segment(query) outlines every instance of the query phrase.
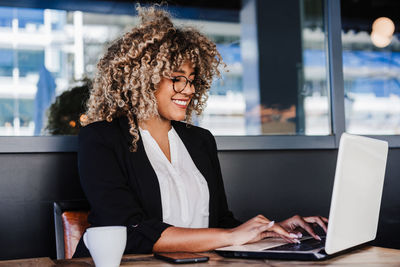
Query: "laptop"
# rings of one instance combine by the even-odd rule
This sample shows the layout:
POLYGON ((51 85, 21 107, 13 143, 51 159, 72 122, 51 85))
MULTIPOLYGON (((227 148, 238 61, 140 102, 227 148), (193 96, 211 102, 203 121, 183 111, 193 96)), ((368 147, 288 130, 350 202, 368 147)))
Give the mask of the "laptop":
POLYGON ((326 235, 320 242, 311 237, 303 237, 300 244, 288 243, 280 238, 267 238, 255 243, 238 246, 233 246, 216 249, 217 253, 225 257, 251 258, 297 260, 319 260, 326 259, 345 251, 375 239, 377 231, 380 207, 388 150, 388 142, 371 138, 343 133, 340 140, 330 209, 328 230, 326 235))

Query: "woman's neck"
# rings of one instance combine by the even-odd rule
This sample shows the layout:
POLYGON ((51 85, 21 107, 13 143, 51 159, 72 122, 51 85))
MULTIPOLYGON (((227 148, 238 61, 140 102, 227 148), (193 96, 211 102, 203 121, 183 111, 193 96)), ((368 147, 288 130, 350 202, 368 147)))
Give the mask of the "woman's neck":
POLYGON ((171 161, 170 145, 169 142, 168 133, 170 130, 172 126, 171 125, 171 121, 158 117, 157 117, 144 121, 139 121, 139 127, 140 127, 145 130, 149 131, 150 134, 157 143, 160 148, 170 163, 171 161))
POLYGON ((143 129, 149 131, 152 136, 159 135, 164 135, 168 133, 172 126, 171 125, 171 121, 166 119, 161 118, 157 116, 145 121, 139 121, 139 126, 143 129))

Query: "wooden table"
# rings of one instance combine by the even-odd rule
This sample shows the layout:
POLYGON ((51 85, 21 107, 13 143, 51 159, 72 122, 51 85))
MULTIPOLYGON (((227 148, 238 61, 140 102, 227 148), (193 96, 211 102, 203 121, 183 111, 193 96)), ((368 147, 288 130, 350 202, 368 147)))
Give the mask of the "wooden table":
MULTIPOLYGON (((196 263, 191 265, 198 267, 207 266, 241 266, 245 265, 252 266, 269 266, 273 267, 288 266, 308 266, 312 265, 325 266, 344 266, 348 267, 359 266, 400 266, 400 250, 368 246, 343 255, 338 256, 328 260, 312 262, 308 261, 292 261, 270 260, 260 260, 240 259, 224 258, 214 253, 200 253, 210 257, 209 261, 205 263, 196 263)), ((0 261, 0 267, 6 266, 13 267, 18 266, 25 267, 42 266, 46 267, 48 266, 85 267, 94 266, 93 262, 91 258, 83 258, 67 260, 52 260, 49 258, 36 258, 31 259, 4 261, 0 261)), ((143 254, 139 255, 124 255, 120 266, 150 266, 154 267, 175 266, 187 266, 190 264, 179 265, 167 263, 156 259, 150 254, 143 254)))

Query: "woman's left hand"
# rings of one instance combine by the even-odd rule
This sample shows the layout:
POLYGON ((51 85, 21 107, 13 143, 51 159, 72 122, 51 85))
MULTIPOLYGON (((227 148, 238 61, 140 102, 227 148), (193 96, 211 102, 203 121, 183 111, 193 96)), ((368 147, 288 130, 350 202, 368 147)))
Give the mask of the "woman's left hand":
POLYGON ((319 225, 326 233, 327 231, 327 227, 328 219, 324 217, 320 216, 316 216, 304 217, 297 215, 294 216, 285 220, 281 222, 279 222, 279 225, 289 232, 297 234, 299 238, 303 235, 302 234, 301 232, 305 231, 307 232, 313 237, 318 240, 322 240, 321 239, 314 231, 312 225, 319 225))

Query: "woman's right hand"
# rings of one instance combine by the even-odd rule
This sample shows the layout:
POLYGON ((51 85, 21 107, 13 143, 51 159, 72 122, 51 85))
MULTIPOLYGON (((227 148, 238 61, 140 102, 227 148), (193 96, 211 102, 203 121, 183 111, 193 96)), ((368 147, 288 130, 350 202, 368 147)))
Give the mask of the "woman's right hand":
POLYGON ((275 224, 274 221, 271 221, 262 215, 258 215, 253 218, 235 228, 229 229, 230 237, 232 245, 241 245, 256 242, 267 237, 273 236, 277 236, 277 234, 286 240, 294 243, 299 242, 298 239, 300 237, 293 233, 290 233, 283 228, 279 224, 275 224))

